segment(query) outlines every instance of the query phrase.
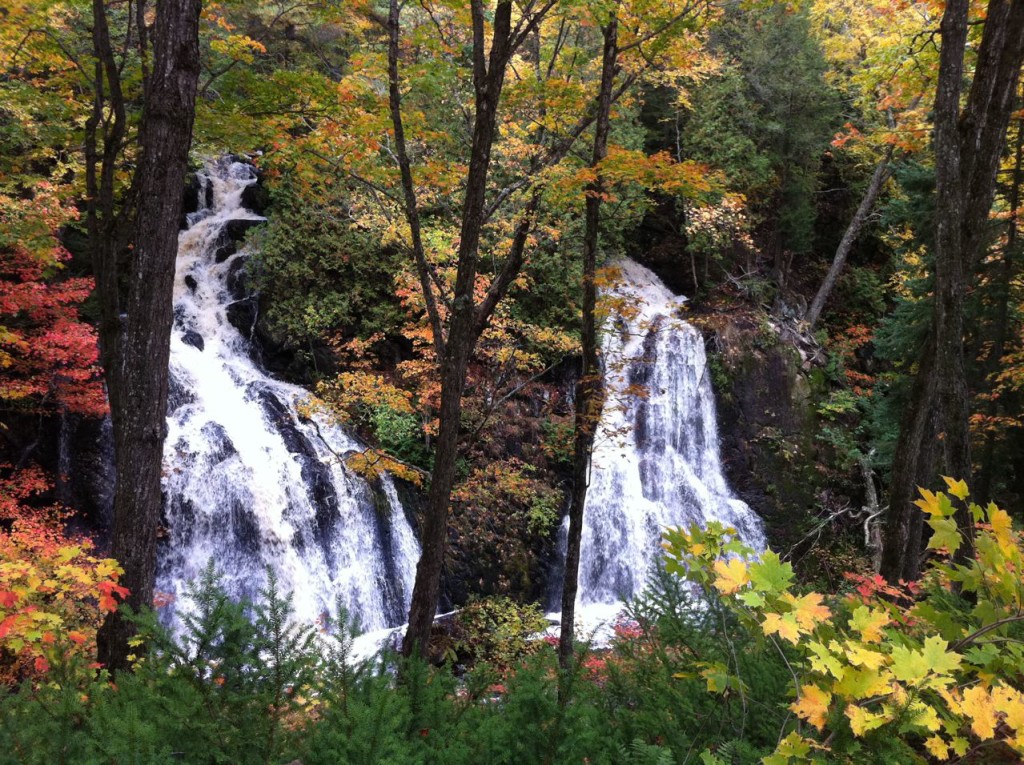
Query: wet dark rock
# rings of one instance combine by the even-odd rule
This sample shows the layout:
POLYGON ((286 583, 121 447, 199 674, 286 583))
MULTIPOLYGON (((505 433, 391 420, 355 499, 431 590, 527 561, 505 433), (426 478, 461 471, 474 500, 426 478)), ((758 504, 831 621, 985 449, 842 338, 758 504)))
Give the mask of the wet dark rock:
POLYGON ((233 255, 237 253, 237 244, 233 241, 229 241, 217 247, 214 253, 215 261, 217 263, 222 263, 224 262, 233 255))
POLYGON ((792 536, 801 525, 792 520, 818 505, 815 488, 820 482, 816 464, 816 441, 820 427, 815 402, 816 373, 802 369, 800 350, 787 341, 777 328, 766 329, 761 322, 739 315, 719 327, 711 337, 710 363, 718 366, 720 380, 715 389, 723 465, 727 478, 738 494, 765 521, 769 544, 774 548, 789 549, 797 540, 792 536))
POLYGON ((183 385, 176 375, 170 374, 168 382, 167 415, 170 415, 180 407, 194 402, 195 398, 189 389, 183 385))
POLYGON ((208 460, 211 465, 219 463, 237 454, 237 451, 223 426, 215 422, 209 422, 203 425, 201 432, 206 443, 211 447, 208 460))
POLYGON ((186 275, 184 278, 184 282, 186 286, 193 294, 196 290, 198 285, 196 279, 191 275, 186 275))
MULTIPOLYGON (((630 365, 628 372, 628 380, 630 385, 640 388, 647 388, 651 380, 657 361, 657 347, 658 335, 664 320, 659 316, 649 330, 644 340, 642 357, 637 362, 630 365)), ((644 450, 648 441, 648 435, 649 403, 647 399, 642 399, 637 403, 638 408, 635 418, 635 438, 638 449, 644 450)))
POLYGON ((196 173, 190 173, 186 179, 186 184, 183 193, 183 199, 180 228, 183 229, 188 228, 187 215, 198 211, 200 198, 201 184, 196 173))
POLYGON ((231 297, 236 300, 242 300, 250 296, 250 292, 248 286, 248 275, 245 268, 247 260, 245 257, 240 257, 232 261, 225 279, 225 284, 231 297))
POLYGON ((204 351, 205 343, 203 337, 197 332, 193 330, 188 330, 183 334, 182 341, 186 344, 196 348, 201 351, 204 351))
POLYGON ((246 339, 251 340, 258 313, 257 301, 253 298, 247 298, 242 300, 238 300, 228 305, 225 312, 229 323, 243 335, 246 339))
POLYGON ((227 238, 235 242, 241 242, 244 238, 248 230, 261 224, 265 221, 258 220, 238 219, 226 221, 223 231, 227 238))
POLYGON ((243 191, 241 197, 241 203, 247 209, 258 215, 264 215, 270 203, 270 195, 268 191, 261 182, 246 187, 243 191))
POLYGON ((259 525, 251 506, 236 499, 231 503, 230 514, 230 523, 232 535, 238 550, 247 555, 254 556, 258 554, 260 546, 260 536, 259 525))

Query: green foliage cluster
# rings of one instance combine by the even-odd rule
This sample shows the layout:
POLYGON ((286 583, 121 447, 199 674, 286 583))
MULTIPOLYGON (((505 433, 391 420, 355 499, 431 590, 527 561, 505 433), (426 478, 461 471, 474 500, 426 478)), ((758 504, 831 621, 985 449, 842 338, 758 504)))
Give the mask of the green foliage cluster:
POLYGON ((712 34, 711 47, 725 62, 719 73, 694 90, 692 114, 680 136, 685 155, 707 162, 724 172, 732 188, 748 196, 755 215, 777 233, 779 248, 802 254, 811 250, 820 160, 838 122, 839 100, 825 81, 826 62, 812 34, 805 3, 760 5, 727 5, 723 19, 712 34))
POLYGON ((270 185, 272 212, 267 223, 251 235, 256 253, 250 272, 265 309, 264 323, 272 336, 293 349, 321 343, 332 334, 364 337, 400 326, 401 316, 392 277, 406 264, 404 255, 382 248, 374 237, 354 226, 342 204, 321 188, 315 191, 300 188, 283 179, 270 185))

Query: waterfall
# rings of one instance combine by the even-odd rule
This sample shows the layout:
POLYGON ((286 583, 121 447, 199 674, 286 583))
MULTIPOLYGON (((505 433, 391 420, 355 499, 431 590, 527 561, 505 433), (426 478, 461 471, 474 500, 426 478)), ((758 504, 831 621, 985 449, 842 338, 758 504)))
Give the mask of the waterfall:
POLYGON ((272 379, 254 358, 251 344, 235 326, 250 329, 255 319, 254 300, 245 292, 243 267, 249 254, 233 245, 242 230, 264 220, 243 207, 243 191, 258 180, 252 166, 226 158, 210 164, 200 174, 199 210, 187 216, 188 227, 180 234, 174 292, 174 324, 171 343, 168 431, 164 454, 165 531, 158 565, 157 590, 180 598, 186 582, 195 578, 212 558, 232 596, 255 597, 264 584, 266 567, 274 569, 283 591, 292 592, 296 618, 309 623, 334 612, 338 600, 366 631, 401 624, 407 612, 419 547, 390 478, 384 477, 374 487, 348 469, 337 457, 364 447, 338 425, 300 415, 298 406, 307 395, 304 389, 272 379))
POLYGON ((660 535, 665 528, 717 520, 736 528, 744 542, 760 550, 765 545, 760 521, 745 503, 733 496, 722 473, 714 400, 702 336, 698 330, 680 318, 686 298, 675 296, 651 271, 629 260, 617 264, 622 278, 603 296, 613 317, 605 324, 602 344, 606 398, 594 445, 590 484, 585 508, 579 579, 578 607, 585 612, 590 607, 610 606, 641 592, 660 551, 660 535))

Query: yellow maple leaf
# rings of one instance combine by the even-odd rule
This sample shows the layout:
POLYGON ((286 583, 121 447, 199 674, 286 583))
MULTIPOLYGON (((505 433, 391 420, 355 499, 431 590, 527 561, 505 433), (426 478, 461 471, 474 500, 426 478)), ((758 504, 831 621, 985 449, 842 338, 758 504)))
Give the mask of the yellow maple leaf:
POLYGON ((993 534, 1000 549, 1004 554, 1009 555, 1015 547, 1012 532, 1012 522, 1008 513, 1002 509, 996 508, 990 511, 989 520, 992 527, 993 534))
POLYGON ((795 645, 799 641, 800 630, 796 620, 792 613, 787 614, 767 613, 762 624, 762 629, 765 635, 777 634, 795 645))
POLYGON ((887 656, 872 650, 861 644, 847 642, 846 656, 851 664, 869 669, 876 670, 883 666, 887 660, 887 656))
POLYGON ((969 494, 969 490, 965 481, 961 480, 955 480, 946 476, 941 476, 947 485, 949 493, 962 501, 966 499, 969 494))
POLYGON ((855 609, 849 622, 849 626, 860 633, 862 639, 866 642, 871 643, 881 641, 883 634, 881 630, 891 622, 889 614, 882 610, 869 608, 863 605, 855 609))
POLYGON ((823 728, 828 715, 828 708, 832 698, 832 694, 812 684, 804 684, 800 690, 800 695, 797 701, 790 705, 790 709, 800 717, 808 722, 819 730, 823 728))
POLYGON ((727 595, 736 592, 750 581, 747 564, 739 558, 733 558, 727 561, 717 559, 714 564, 714 571, 716 575, 714 586, 723 594, 727 595))
POLYGON ((877 714, 855 704, 851 704, 846 707, 845 713, 850 721, 851 729, 855 736, 862 736, 864 733, 879 727, 887 721, 886 715, 877 714))
POLYGON ((994 737, 997 723, 997 710, 991 694, 984 688, 980 686, 974 686, 965 690, 963 694, 963 701, 961 706, 964 714, 970 721, 972 730, 981 740, 987 740, 994 737))
POLYGON ((939 760, 944 760, 948 759, 949 753, 949 747, 945 740, 940 735, 935 735, 925 741, 925 747, 933 757, 939 760))
POLYGON ((918 490, 922 498, 915 501, 914 504, 924 512, 929 515, 941 515, 943 514, 939 504, 938 498, 936 494, 924 488, 918 487, 918 490))
POLYGON ((792 612, 797 622, 803 631, 809 632, 820 623, 828 619, 831 615, 829 608, 822 603, 822 594, 813 592, 798 598, 788 593, 783 597, 793 608, 792 612))

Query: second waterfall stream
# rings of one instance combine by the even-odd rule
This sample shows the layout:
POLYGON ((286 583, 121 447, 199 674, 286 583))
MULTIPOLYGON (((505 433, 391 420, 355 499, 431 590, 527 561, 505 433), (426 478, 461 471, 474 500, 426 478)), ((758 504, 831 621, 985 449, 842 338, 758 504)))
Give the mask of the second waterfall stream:
POLYGON ((577 603, 579 618, 587 629, 614 615, 622 601, 641 593, 660 554, 661 532, 667 527, 682 527, 714 520, 736 528, 741 538, 756 550, 765 547, 762 526, 757 515, 731 492, 722 469, 714 398, 702 334, 681 318, 686 300, 673 294, 649 269, 627 259, 615 265, 614 285, 603 298, 611 308, 603 330, 602 353, 606 397, 593 449, 590 483, 585 507, 577 603))

